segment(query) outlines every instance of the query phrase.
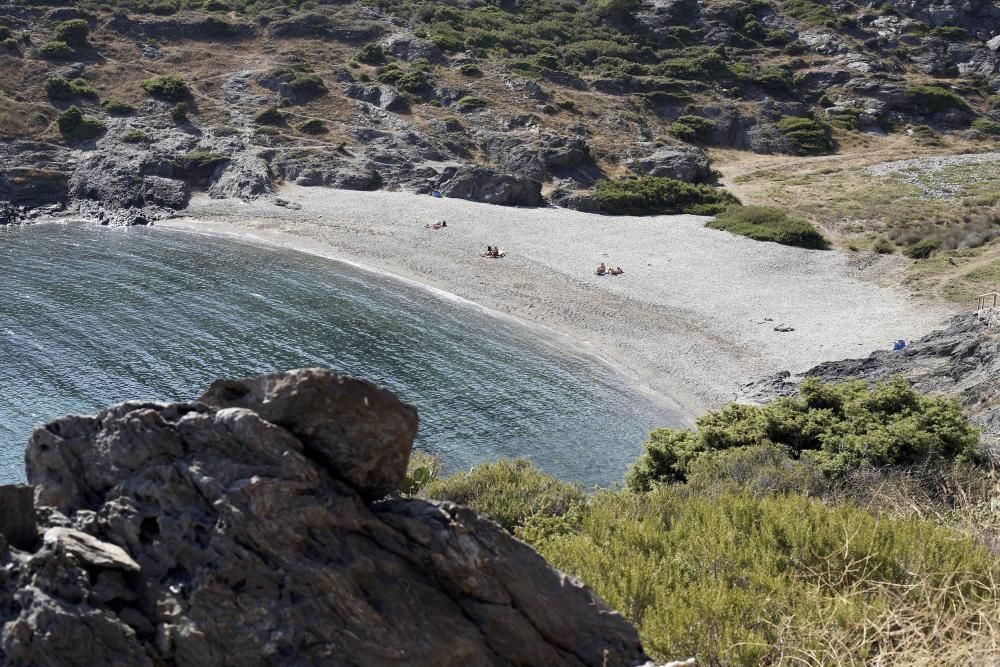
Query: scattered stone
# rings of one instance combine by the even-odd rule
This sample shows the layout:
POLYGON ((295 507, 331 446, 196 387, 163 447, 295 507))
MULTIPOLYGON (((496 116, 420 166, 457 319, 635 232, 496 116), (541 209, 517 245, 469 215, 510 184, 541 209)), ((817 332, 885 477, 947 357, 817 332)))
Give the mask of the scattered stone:
POLYGON ((56 551, 62 551, 75 557, 86 567, 112 569, 116 569, 134 573, 141 570, 140 565, 121 547, 101 541, 82 531, 63 527, 55 527, 47 529, 43 538, 43 546, 56 551))

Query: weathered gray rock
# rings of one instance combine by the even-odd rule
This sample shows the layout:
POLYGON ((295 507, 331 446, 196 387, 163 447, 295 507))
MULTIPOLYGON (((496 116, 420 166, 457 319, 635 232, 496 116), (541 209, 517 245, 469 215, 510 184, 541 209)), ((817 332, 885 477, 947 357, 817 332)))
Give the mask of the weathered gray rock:
POLYGON ((408 62, 423 59, 432 64, 446 64, 448 60, 444 56, 439 47, 432 42, 412 35, 400 33, 389 36, 381 44, 384 51, 401 60, 408 62))
POLYGON ((252 199, 273 193, 274 188, 268 164, 264 159, 250 152, 243 152, 237 154, 214 181, 209 188, 209 195, 214 198, 231 198, 252 199))
POLYGON ((1 661, 13 665, 331 665, 437 667, 524 665, 615 667, 644 664, 645 659, 635 630, 588 589, 549 567, 544 560, 495 524, 452 504, 405 499, 365 500, 401 474, 417 423, 413 409, 372 385, 314 369, 213 385, 200 403, 125 403, 90 417, 65 417, 35 431, 27 450, 27 469, 45 518, 45 540, 37 553, 9 550, 0 587, 1 661), (380 472, 371 467, 381 460, 390 468, 380 472))
POLYGON ((448 170, 443 176, 440 190, 444 196, 500 205, 523 206, 541 206, 544 202, 541 192, 541 183, 536 180, 503 173, 481 166, 466 165, 458 168, 448 170))
POLYGON ((708 157, 702 150, 687 146, 666 146, 654 150, 648 154, 630 159, 626 163, 630 170, 639 175, 659 177, 665 177, 688 182, 704 182, 710 180, 712 176, 708 157))
POLYGON ((384 33, 384 28, 377 24, 352 17, 339 17, 339 21, 323 13, 307 12, 269 24, 267 31, 270 36, 279 38, 290 37, 307 37, 349 42, 353 43, 371 41, 384 33))
POLYGON ((269 422, 283 427, 304 442, 307 456, 318 461, 366 497, 379 498, 398 488, 403 481, 412 443, 417 434, 417 414, 413 408, 403 403, 392 394, 368 382, 341 377, 319 369, 305 369, 279 374, 265 375, 238 381, 218 381, 198 400, 217 408, 239 407, 252 410, 269 422))

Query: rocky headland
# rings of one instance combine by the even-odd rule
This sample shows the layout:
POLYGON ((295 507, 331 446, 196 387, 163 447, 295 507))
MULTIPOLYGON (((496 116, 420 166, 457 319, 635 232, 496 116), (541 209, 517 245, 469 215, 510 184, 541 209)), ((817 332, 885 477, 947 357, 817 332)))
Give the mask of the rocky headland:
POLYGON ((179 403, 124 403, 87 417, 64 417, 36 430, 26 453, 28 485, 0 489, 3 576, 0 582, 0 661, 6 665, 456 665, 511 665, 634 666, 646 661, 636 630, 585 586, 551 568, 541 557, 493 523, 462 507, 397 496, 417 428, 417 411, 372 384, 313 369, 214 383, 198 401, 179 403))

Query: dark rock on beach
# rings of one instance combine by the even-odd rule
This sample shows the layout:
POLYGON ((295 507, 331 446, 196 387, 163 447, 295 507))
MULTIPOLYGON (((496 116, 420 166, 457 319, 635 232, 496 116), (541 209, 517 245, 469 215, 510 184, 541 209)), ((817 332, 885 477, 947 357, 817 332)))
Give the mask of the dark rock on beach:
POLYGON ((29 520, 30 488, 0 490, 4 517, 16 504, 21 521, 0 520, 3 577, 0 581, 0 661, 6 665, 395 665, 443 667, 505 665, 632 666, 646 661, 635 629, 584 586, 551 568, 542 558, 494 524, 457 505, 386 496, 403 478, 417 424, 416 410, 372 384, 313 369, 214 384, 198 402, 169 404, 142 402, 119 404, 90 417, 65 417, 35 430, 27 451, 27 472, 37 503, 38 527, 29 520))

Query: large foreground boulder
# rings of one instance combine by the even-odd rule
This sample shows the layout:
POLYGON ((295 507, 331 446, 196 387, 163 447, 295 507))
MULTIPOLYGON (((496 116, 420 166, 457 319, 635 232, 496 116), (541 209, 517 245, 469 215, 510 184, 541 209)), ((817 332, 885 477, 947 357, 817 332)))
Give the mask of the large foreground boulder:
POLYGON ((31 522, 17 522, 17 549, 0 539, 3 576, 0 580, 0 658, 5 665, 289 665, 424 666, 557 665, 602 667, 641 664, 645 659, 635 630, 587 588, 551 568, 527 546, 469 510, 450 504, 383 496, 403 476, 417 424, 416 411, 384 390, 325 371, 310 370, 214 384, 200 401, 188 403, 125 403, 89 417, 65 417, 36 430, 27 449, 27 471, 38 501, 37 539, 31 539, 31 522))

